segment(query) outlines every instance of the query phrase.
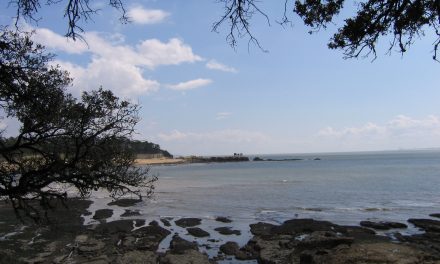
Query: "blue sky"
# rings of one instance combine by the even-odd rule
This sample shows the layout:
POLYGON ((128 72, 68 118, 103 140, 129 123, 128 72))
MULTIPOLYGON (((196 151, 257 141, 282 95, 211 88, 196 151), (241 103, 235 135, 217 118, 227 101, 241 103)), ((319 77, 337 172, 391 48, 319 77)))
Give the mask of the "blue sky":
MULTIPOLYGON (((84 37, 89 43, 67 41, 63 36, 66 32, 67 23, 62 15, 63 3, 48 8, 43 5, 39 14, 43 18, 37 23, 23 23, 25 27, 36 29, 36 39, 57 55, 56 62, 71 72, 75 84, 68 90, 75 94, 102 86, 113 91, 118 95, 139 103, 142 107, 136 138, 155 142, 174 154, 230 154, 235 152, 252 153, 287 153, 384 150, 440 147, 440 64, 431 60, 434 38, 428 31, 403 57, 397 53, 386 55, 387 40, 383 40, 378 51, 378 58, 372 63, 371 58, 344 60, 341 52, 327 49, 327 42, 334 28, 311 35, 307 34, 308 29, 294 17, 292 27, 283 28, 274 21, 281 18, 284 6, 276 1, 263 1, 261 5, 271 19, 271 27, 260 16, 253 19, 252 30, 268 53, 264 53, 256 47, 247 45, 247 39, 240 40, 235 51, 225 41, 228 28, 222 27, 219 33, 211 33, 212 25, 222 14, 223 6, 213 1, 190 0, 149 1, 126 1, 126 8, 133 22, 129 24, 120 24, 117 11, 106 7, 106 1, 94 1, 94 5, 102 9, 85 27, 84 37)), ((15 13, 13 7, 7 8, 6 0, 0 10, 0 24, 10 24, 15 13)), ((14 126, 6 120, 2 126, 14 126)))

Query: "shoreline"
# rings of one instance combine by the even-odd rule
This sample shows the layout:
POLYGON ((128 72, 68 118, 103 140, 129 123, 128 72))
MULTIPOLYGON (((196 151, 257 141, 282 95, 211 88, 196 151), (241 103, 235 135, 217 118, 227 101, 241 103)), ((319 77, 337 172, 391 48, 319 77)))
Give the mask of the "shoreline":
MULTIPOLYGON (((93 212, 88 211, 93 202, 71 198, 68 202, 69 209, 58 208, 48 216, 57 222, 47 227, 32 227, 22 228, 21 233, 12 234, 17 230, 6 230, 13 222, 16 228, 20 227, 10 208, 4 204, 0 206, 0 263, 12 263, 7 261, 20 259, 21 263, 92 263, 96 264, 113 263, 294 263, 389 263, 440 263, 440 219, 411 219, 406 223, 364 222, 362 227, 338 225, 327 221, 308 219, 292 219, 279 224, 258 222, 252 223, 247 227, 240 226, 234 217, 219 217, 215 219, 159 217, 151 221, 132 206, 140 201, 126 199, 122 202, 110 203, 112 209, 98 209, 93 212), (406 225, 413 225, 426 232, 421 234, 402 235, 406 225), (126 211, 118 220, 107 222, 115 209, 126 211), (95 223, 84 226, 85 216, 94 219, 95 223), (392 236, 379 235, 387 228, 392 236), (245 236, 247 241, 239 240, 245 236)), ((434 213, 431 217, 440 217, 434 213)))

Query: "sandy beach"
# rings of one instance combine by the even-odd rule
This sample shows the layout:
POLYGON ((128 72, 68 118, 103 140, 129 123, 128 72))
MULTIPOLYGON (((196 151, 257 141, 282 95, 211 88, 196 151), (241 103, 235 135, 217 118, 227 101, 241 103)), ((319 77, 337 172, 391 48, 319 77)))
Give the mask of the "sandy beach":
POLYGON ((136 165, 164 165, 181 164, 187 162, 183 159, 175 158, 153 158, 151 159, 136 159, 135 162, 136 165))

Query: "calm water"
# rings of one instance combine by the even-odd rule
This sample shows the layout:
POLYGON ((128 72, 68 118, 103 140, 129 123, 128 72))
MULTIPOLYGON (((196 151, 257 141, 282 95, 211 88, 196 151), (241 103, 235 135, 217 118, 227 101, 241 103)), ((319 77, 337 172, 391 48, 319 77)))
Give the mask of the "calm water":
POLYGON ((286 161, 197 164, 169 166, 154 166, 151 172, 160 175, 155 198, 142 206, 142 211, 148 216, 190 216, 210 218, 220 215, 229 216, 243 222, 267 221, 278 222, 297 217, 301 218, 308 217, 333 221, 342 224, 356 224, 365 219, 404 221, 411 217, 427 217, 431 213, 440 212, 440 151, 414 151, 410 152, 386 152, 364 153, 296 155, 276 155, 259 157, 275 159, 302 158, 302 161, 286 161), (322 160, 312 160, 317 156, 322 160))

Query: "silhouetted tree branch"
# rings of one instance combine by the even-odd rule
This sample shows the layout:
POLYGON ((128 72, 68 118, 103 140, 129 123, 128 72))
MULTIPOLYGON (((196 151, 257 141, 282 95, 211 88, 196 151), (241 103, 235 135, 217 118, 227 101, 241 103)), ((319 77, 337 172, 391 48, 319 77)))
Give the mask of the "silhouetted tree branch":
MULTIPOLYGON (((404 54, 417 38, 423 37, 426 31, 436 36, 433 42, 433 59, 437 61, 437 54, 440 43, 440 0, 365 0, 357 2, 341 0, 284 0, 284 13, 279 23, 283 25, 291 22, 288 12, 290 9, 294 15, 298 15, 311 30, 310 32, 315 32, 326 28, 329 23, 333 23, 336 16, 349 4, 356 5, 352 16, 344 20, 328 43, 329 48, 342 50, 346 58, 356 58, 360 56, 377 55, 376 47, 380 40, 390 40, 388 52, 392 52, 396 47, 398 52, 404 54)), ((213 31, 218 31, 223 24, 227 24, 228 28, 226 38, 227 42, 234 48, 237 44, 237 39, 248 38, 248 43, 253 43, 263 50, 262 46, 251 30, 251 20, 255 15, 264 17, 270 26, 270 20, 260 5, 260 0, 218 0, 224 7, 224 13, 217 22, 213 23, 213 31)), ((65 15, 68 19, 68 31, 66 35, 73 38, 79 37, 78 33, 83 31, 79 23, 82 19, 86 21, 97 11, 90 7, 91 0, 48 0, 47 4, 51 5, 60 2, 67 2, 65 15)), ((10 0, 11 4, 17 8, 17 17, 22 16, 27 19, 36 20, 36 15, 40 7, 42 0, 10 0)), ((121 21, 127 21, 124 6, 124 0, 109 0, 109 5, 121 11, 121 21)))
POLYGON ((101 89, 83 93, 81 100, 76 99, 64 90, 71 82, 67 72, 49 65, 53 55, 45 53, 42 45, 34 44, 29 33, 25 34, 10 31, 3 27, 0 33, 0 106, 5 118, 16 118, 21 124, 17 137, 6 138, 0 133, 0 197, 9 199, 19 215, 23 213, 36 219, 40 217, 37 210, 30 201, 38 200, 45 209, 49 208, 51 199, 66 199, 66 188, 76 189, 82 197, 89 195, 94 190, 107 189, 114 198, 130 193, 139 196, 148 196, 152 194, 156 177, 149 176, 147 168, 133 167, 135 156, 132 150, 125 143, 131 136, 138 121, 138 106, 118 99, 112 92, 101 89))

